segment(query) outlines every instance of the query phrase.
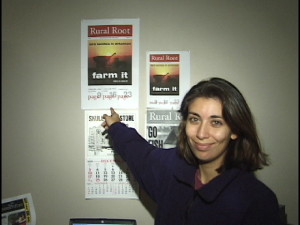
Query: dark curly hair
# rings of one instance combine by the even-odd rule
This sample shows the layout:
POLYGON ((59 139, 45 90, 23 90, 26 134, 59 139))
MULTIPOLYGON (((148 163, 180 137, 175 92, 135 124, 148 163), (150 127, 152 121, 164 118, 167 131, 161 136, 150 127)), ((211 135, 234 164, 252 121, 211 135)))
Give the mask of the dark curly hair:
POLYGON ((238 168, 249 171, 254 171, 260 169, 268 165, 268 154, 263 153, 253 117, 253 116, 247 103, 240 91, 231 83, 221 78, 214 77, 207 80, 200 81, 189 90, 184 97, 179 111, 182 117, 182 120, 179 127, 179 136, 178 145, 180 153, 188 162, 195 165, 199 165, 199 162, 190 149, 188 143, 185 129, 188 115, 189 106, 195 99, 200 97, 217 99, 221 101, 223 107, 222 111, 224 119, 230 128, 232 132, 238 136, 238 138, 230 141, 228 147, 224 162, 221 168, 219 168, 219 172, 231 168, 238 168))

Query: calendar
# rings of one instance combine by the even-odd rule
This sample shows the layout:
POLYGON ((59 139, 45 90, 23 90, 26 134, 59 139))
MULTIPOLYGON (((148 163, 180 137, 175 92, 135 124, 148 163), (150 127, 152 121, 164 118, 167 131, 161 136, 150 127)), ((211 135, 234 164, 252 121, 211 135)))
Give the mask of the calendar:
MULTIPOLYGON (((110 141, 105 129, 101 125, 103 121, 102 116, 103 114, 108 112, 104 110, 89 110, 85 112, 85 199, 110 198, 117 198, 138 199, 139 186, 129 169, 126 163, 113 149, 110 141)), ((124 123, 131 127, 137 127, 137 113, 128 110, 123 111, 117 110, 124 123)))

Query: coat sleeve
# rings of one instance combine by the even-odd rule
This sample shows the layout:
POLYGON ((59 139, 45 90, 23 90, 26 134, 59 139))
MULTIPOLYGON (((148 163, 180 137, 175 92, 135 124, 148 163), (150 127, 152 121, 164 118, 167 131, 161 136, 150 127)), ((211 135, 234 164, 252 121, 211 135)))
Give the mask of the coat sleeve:
POLYGON ((150 144, 133 128, 129 128, 124 123, 119 122, 114 124, 109 128, 108 132, 111 139, 113 148, 126 162, 134 176, 139 183, 146 191, 155 202, 160 195, 161 195, 163 188, 162 184, 166 183, 164 178, 169 177, 170 173, 170 168, 165 168, 172 164, 167 162, 172 160, 172 155, 174 155, 175 149, 166 149, 158 148, 150 144))
POLYGON ((259 191, 255 192, 258 194, 253 194, 253 199, 255 199, 250 206, 244 218, 243 225, 284 225, 282 218, 280 218, 279 206, 278 201, 276 196, 269 188, 265 187, 264 186, 264 191, 259 191))

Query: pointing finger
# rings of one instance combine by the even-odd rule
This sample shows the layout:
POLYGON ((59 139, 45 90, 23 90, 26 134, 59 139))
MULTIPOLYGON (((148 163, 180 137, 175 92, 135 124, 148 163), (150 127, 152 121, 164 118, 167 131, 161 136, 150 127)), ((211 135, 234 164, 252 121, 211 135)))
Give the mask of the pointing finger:
POLYGON ((114 109, 112 107, 110 108, 111 114, 112 116, 115 112, 116 113, 114 109))

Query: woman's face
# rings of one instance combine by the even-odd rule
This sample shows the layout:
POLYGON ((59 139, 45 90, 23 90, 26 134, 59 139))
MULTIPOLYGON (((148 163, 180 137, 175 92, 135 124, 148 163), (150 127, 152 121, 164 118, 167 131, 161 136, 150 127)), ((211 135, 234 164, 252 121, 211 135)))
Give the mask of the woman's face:
POLYGON ((188 109, 188 115, 186 125, 186 133, 189 145, 192 151, 196 158, 200 160, 201 163, 208 163, 213 164, 217 167, 221 166, 225 155, 228 144, 231 139, 236 139, 238 135, 232 134, 230 127, 226 123, 223 117, 222 112, 222 105, 219 99, 199 97, 194 100, 190 105, 188 109))

